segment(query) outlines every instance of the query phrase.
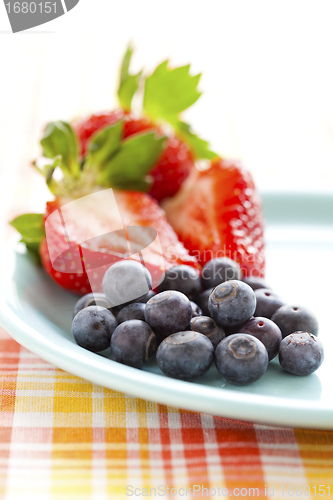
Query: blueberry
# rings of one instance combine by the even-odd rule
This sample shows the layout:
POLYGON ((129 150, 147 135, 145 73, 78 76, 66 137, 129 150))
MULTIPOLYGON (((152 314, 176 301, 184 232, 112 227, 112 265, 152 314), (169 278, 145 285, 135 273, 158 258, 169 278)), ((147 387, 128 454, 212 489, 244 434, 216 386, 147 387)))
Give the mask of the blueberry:
POLYGON ((146 305, 143 303, 133 303, 121 309, 121 311, 117 314, 116 319, 118 323, 119 324, 125 322, 123 321, 127 321, 135 319, 145 321, 145 318, 144 313, 146 305))
POLYGON ((165 273, 165 276, 162 283, 158 286, 158 292, 169 290, 175 290, 181 292, 191 299, 200 293, 201 293, 201 282, 199 272, 195 269, 189 266, 185 265, 179 265, 167 270, 165 273))
POLYGON ((282 335, 280 330, 278 326, 271 320, 267 318, 263 317, 253 317, 245 323, 239 327, 239 333, 245 333, 254 336, 262 342, 266 348, 268 353, 269 361, 273 359, 277 355, 279 351, 279 346, 282 339, 282 335))
POLYGON ((265 318, 271 319, 272 315, 282 306, 285 305, 285 301, 278 295, 270 289, 264 289, 262 288, 255 290, 256 300, 257 298, 257 304, 254 316, 267 317, 265 318))
POLYGON ((202 316, 202 311, 198 305, 195 302, 191 301, 190 302, 192 310, 192 318, 199 316, 202 316))
POLYGON ((213 288, 222 283, 228 280, 241 280, 242 274, 240 267, 238 263, 227 257, 217 258, 212 259, 207 263, 203 266, 201 277, 202 285, 204 289, 208 289, 213 288))
POLYGON ((235 280, 227 281, 219 285, 211 292, 208 303, 210 315, 216 322, 222 326, 229 327, 242 324, 252 316, 256 307, 256 302, 255 293, 249 285, 241 281, 235 280))
POLYGON ((323 346, 320 340, 310 333, 301 331, 299 331, 289 335, 282 340, 279 351, 279 362, 283 369, 295 375, 302 376, 309 375, 319 368, 323 361, 324 355, 323 346))
POLYGON ((299 331, 305 331, 310 333, 316 336, 318 335, 318 322, 316 317, 313 312, 309 309, 303 306, 293 305, 284 305, 277 310, 272 317, 272 321, 276 323, 280 329, 282 333, 283 338, 294 332, 299 331))
POLYGON ((96 305, 109 309, 111 308, 111 303, 103 293, 88 293, 79 299, 76 303, 74 307, 73 318, 77 315, 76 314, 84 308, 94 305, 96 305))
POLYGON ((209 297, 214 288, 211 288, 206 290, 200 294, 195 298, 195 301, 202 311, 203 314, 207 316, 211 315, 210 314, 208 307, 208 303, 209 297))
POLYGON ((214 349, 216 348, 220 341, 225 338, 225 333, 224 329, 215 322, 211 317, 205 316, 193 317, 190 324, 191 330, 195 331, 204 335, 212 342, 214 349))
POLYGON ((230 383, 238 385, 245 385, 257 381, 266 371, 268 364, 268 353, 263 343, 254 336, 240 333, 227 337, 219 343, 215 351, 215 361, 218 372, 230 383))
POLYGON ((171 334, 185 329, 189 324, 192 317, 192 309, 190 301, 183 293, 172 290, 159 293, 153 297, 147 302, 145 310, 145 320, 159 336, 164 337, 171 334))
POLYGON ((143 297, 148 293, 151 288, 152 282, 150 272, 141 264, 133 260, 125 260, 114 263, 105 273, 103 280, 103 291, 111 303, 112 307, 127 303, 133 302, 138 299, 143 297))
POLYGON ((141 369, 149 360, 152 356, 156 349, 156 336, 148 324, 143 321, 134 319, 121 323, 115 330, 111 339, 111 351, 116 361, 129 366, 141 369))
POLYGON ((255 290, 263 288, 267 289, 271 289, 271 287, 267 284, 263 278, 255 277, 248 277, 243 279, 243 281, 249 285, 253 290, 255 290))
POLYGON ((88 306, 77 313, 72 322, 72 334, 76 343, 80 346, 94 352, 100 352, 110 347, 110 342, 112 334, 117 326, 117 322, 113 314, 106 308, 98 306, 88 306))
POLYGON ((136 300, 135 302, 140 303, 147 303, 149 299, 156 295, 156 294, 157 293, 152 290, 150 290, 146 295, 136 300))
POLYGON ((212 344, 208 338, 198 332, 192 331, 184 331, 175 333, 162 341, 157 350, 156 359, 159 367, 166 376, 178 379, 190 381, 205 374, 208 370, 212 363, 214 355, 214 349, 212 344))

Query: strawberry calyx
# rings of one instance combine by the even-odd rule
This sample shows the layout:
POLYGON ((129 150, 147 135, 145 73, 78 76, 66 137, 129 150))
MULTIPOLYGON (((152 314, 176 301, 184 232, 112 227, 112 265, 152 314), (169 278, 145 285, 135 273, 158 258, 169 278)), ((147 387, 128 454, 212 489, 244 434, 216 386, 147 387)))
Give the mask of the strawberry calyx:
POLYGON ((140 80, 142 75, 142 71, 135 75, 131 75, 129 72, 129 68, 131 59, 133 52, 133 48, 129 45, 124 56, 121 67, 120 74, 119 88, 117 93, 119 101, 121 105, 125 112, 127 112, 131 110, 132 99, 139 88, 140 80))
POLYGON ((123 119, 116 123, 102 129, 93 135, 89 143, 88 150, 84 159, 80 159, 78 153, 77 138, 70 124, 63 122, 52 122, 48 124, 41 142, 43 148, 44 158, 40 161, 34 162, 34 166, 44 175, 50 191, 57 197, 70 197, 74 199, 84 196, 98 189, 107 188, 125 189, 141 191, 146 191, 150 183, 147 175, 163 151, 167 136, 159 134, 155 129, 123 139, 123 132, 124 123, 123 119), (55 175, 58 170, 60 177, 55 175))
POLYGON ((208 142, 200 138, 192 132, 191 126, 180 119, 181 113, 187 109, 197 101, 201 95, 197 88, 200 80, 201 74, 190 76, 190 65, 185 66, 172 69, 168 68, 168 61, 163 61, 150 76, 146 78, 144 91, 143 106, 144 111, 150 118, 158 123, 166 123, 174 129, 177 136, 187 143, 196 159, 212 159, 217 158, 217 154, 210 150, 208 142))

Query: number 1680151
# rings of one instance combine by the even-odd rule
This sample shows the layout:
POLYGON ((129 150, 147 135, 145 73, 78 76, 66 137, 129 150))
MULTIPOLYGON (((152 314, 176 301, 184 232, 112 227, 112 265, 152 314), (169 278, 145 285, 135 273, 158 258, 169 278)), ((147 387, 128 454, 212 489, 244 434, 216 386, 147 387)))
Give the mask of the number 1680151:
POLYGON ((9 14, 11 13, 20 14, 18 13, 25 14, 44 13, 48 14, 57 12, 57 6, 56 2, 47 1, 41 2, 27 2, 25 1, 21 2, 17 1, 13 3, 6 3, 6 7, 9 14))

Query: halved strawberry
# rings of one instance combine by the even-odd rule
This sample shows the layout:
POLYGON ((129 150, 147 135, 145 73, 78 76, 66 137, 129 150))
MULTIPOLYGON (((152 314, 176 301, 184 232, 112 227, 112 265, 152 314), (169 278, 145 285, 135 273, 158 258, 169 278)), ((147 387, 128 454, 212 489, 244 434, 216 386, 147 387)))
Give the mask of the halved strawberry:
POLYGON ((102 280, 107 268, 117 261, 128 258, 143 262, 152 275, 153 287, 157 286, 163 275, 163 271, 176 265, 185 264, 196 267, 198 266, 196 259, 192 257, 179 241, 173 229, 167 222, 163 211, 149 195, 137 192, 106 190, 77 200, 59 199, 48 203, 45 218, 45 225, 47 238, 42 241, 40 249, 42 264, 49 275, 61 286, 70 291, 81 294, 102 291, 102 280))
POLYGON ((163 204, 168 220, 191 255, 196 256, 202 265, 214 257, 227 256, 239 262, 243 270, 244 275, 264 276, 265 270, 264 244, 263 233, 263 217, 260 199, 256 191, 253 180, 249 172, 239 162, 220 159, 211 162, 207 169, 200 171, 196 169, 187 180, 177 195, 163 204))

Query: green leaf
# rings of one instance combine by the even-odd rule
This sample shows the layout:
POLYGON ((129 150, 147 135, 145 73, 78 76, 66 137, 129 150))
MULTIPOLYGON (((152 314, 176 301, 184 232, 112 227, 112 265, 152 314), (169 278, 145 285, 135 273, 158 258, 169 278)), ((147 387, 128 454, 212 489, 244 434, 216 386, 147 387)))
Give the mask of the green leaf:
POLYGON ((88 169, 92 168, 101 171, 107 162, 112 158, 115 153, 119 150, 123 132, 123 119, 117 123, 106 128, 94 135, 91 142, 86 160, 84 165, 84 169, 88 169))
POLYGON ((10 223, 25 239, 32 240, 41 239, 45 236, 44 221, 44 215, 32 213, 33 214, 24 214, 14 219, 10 223))
POLYGON ((190 67, 189 65, 177 68, 172 70, 168 68, 168 60, 159 65, 152 75, 146 79, 144 97, 144 108, 147 114, 152 118, 156 120, 165 120, 173 126, 177 134, 183 140, 189 145, 197 159, 214 159, 217 155, 209 149, 208 142, 200 138, 192 132, 190 126, 179 119, 180 113, 196 102, 201 95, 197 88, 201 75, 191 76, 189 73, 190 67))
POLYGON ((78 144, 76 136, 72 128, 68 123, 61 121, 49 122, 44 131, 44 135, 41 141, 44 156, 48 158, 54 158, 58 156, 62 157, 61 167, 63 171, 64 175, 71 175, 78 178, 80 174, 80 166, 78 160, 78 144))
POLYGON ((138 182, 144 179, 151 169, 156 163, 163 151, 166 138, 157 136, 155 132, 149 132, 134 135, 122 142, 119 150, 106 165, 99 177, 98 182, 103 185, 110 187, 123 186, 123 190, 128 185, 134 186, 138 182))
POLYGON ((24 214, 9 222, 22 236, 21 242, 25 244, 28 251, 34 258, 38 262, 40 262, 39 249, 41 242, 45 236, 44 222, 44 218, 43 214, 24 214))
POLYGON ((195 155, 196 159, 215 159, 218 155, 214 152, 209 149, 209 143, 199 137, 191 131, 190 125, 186 123, 179 120, 177 120, 172 123, 180 138, 184 140, 190 147, 195 155))
POLYGON ((147 78, 145 84, 143 108, 152 119, 163 119, 167 121, 177 118, 179 114, 197 101, 201 94, 197 89, 201 74, 192 77, 189 73, 190 66, 189 65, 173 69, 168 69, 168 60, 158 66, 152 75, 147 78))
POLYGON ((148 192, 151 187, 153 183, 153 178, 149 175, 141 179, 137 179, 133 181, 128 180, 126 181, 120 181, 114 180, 113 185, 112 187, 119 190, 136 191, 144 192, 148 192))
POLYGON ((125 110, 129 110, 131 107, 131 103, 134 95, 139 87, 140 78, 142 74, 142 71, 135 75, 131 75, 129 72, 129 69, 131 58, 133 51, 133 47, 129 46, 126 52, 122 63, 120 75, 120 82, 118 91, 118 95, 119 101, 121 105, 125 110))

